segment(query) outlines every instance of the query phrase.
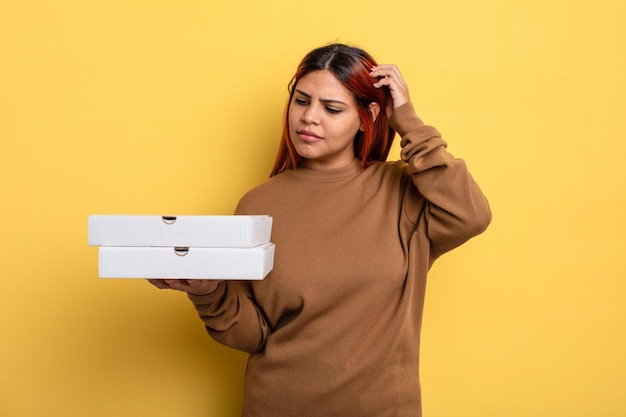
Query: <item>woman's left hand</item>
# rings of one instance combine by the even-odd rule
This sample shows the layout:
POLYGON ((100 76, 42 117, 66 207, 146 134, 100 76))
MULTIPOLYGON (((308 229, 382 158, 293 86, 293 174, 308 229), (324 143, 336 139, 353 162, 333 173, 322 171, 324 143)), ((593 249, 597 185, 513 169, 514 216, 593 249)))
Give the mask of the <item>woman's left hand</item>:
POLYGON ((388 106, 387 111, 388 118, 394 110, 406 103, 410 101, 409 89, 396 65, 381 64, 372 68, 370 75, 377 80, 373 85, 377 88, 384 86, 388 86, 392 99, 392 106, 388 106))

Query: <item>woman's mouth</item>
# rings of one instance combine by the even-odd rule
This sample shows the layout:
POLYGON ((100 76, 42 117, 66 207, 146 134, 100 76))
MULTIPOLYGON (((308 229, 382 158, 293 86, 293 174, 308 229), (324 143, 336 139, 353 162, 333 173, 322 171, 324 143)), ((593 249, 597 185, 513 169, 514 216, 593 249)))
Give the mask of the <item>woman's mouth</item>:
POLYGON ((322 140, 322 138, 314 133, 309 131, 303 130, 297 132, 298 135, 300 139, 304 142, 312 143, 315 142, 322 140))

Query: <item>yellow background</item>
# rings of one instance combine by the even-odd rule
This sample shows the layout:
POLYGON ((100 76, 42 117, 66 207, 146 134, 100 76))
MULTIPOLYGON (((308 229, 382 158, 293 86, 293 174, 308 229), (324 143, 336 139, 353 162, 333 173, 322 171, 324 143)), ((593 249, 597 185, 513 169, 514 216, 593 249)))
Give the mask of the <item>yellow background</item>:
POLYGON ((517 0, 290 1, 58 0, 2 0, 0 7, 0 202, 0 417, 92 416, 237 416, 246 356, 211 342, 183 294, 159 291, 140 280, 102 280, 97 277, 97 249, 86 245, 88 214, 230 214, 242 193, 266 178, 273 162, 289 80, 300 58, 313 47, 337 40, 363 46, 382 62, 399 64, 421 117, 442 131, 452 153, 465 159, 493 205, 494 221, 488 232, 439 260, 431 272, 423 330, 422 373, 425 417, 626 416, 626 243, 626 158, 626 32, 626 7, 622 1, 517 0))

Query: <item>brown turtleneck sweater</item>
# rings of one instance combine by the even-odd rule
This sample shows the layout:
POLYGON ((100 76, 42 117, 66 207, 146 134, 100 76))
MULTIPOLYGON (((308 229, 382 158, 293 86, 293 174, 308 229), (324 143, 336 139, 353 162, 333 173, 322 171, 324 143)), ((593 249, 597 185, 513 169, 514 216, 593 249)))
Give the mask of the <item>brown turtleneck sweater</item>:
POLYGON ((446 152, 446 144, 434 128, 423 125, 409 102, 395 111, 390 122, 402 138, 402 161, 376 163, 362 170, 358 162, 339 169, 319 170, 300 168, 281 173, 248 192, 239 203, 236 214, 267 214, 273 216, 272 240, 276 245, 274 269, 263 281, 221 283, 214 293, 204 296, 189 296, 212 337, 221 343, 250 353, 245 382, 243 413, 244 417, 371 416, 421 416, 421 401, 418 369, 421 324, 427 273, 436 258, 483 231, 492 219, 488 203, 463 162, 446 152))

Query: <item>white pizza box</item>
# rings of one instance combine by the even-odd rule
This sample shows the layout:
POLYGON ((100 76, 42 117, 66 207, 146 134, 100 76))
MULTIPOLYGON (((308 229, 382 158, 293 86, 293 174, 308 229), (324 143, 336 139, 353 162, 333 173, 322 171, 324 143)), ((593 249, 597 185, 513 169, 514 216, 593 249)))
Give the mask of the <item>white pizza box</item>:
POLYGON ((209 248, 187 247, 111 247, 103 246, 99 248, 99 277, 104 278, 170 278, 203 279, 254 280, 262 280, 273 268, 275 243, 267 243, 251 248, 209 248))
POLYGON ((117 246, 172 247, 176 246, 195 247, 252 247, 270 242, 272 223, 272 217, 265 215, 248 216, 244 215, 209 215, 169 216, 147 215, 91 215, 88 219, 88 244, 92 246, 117 246))

